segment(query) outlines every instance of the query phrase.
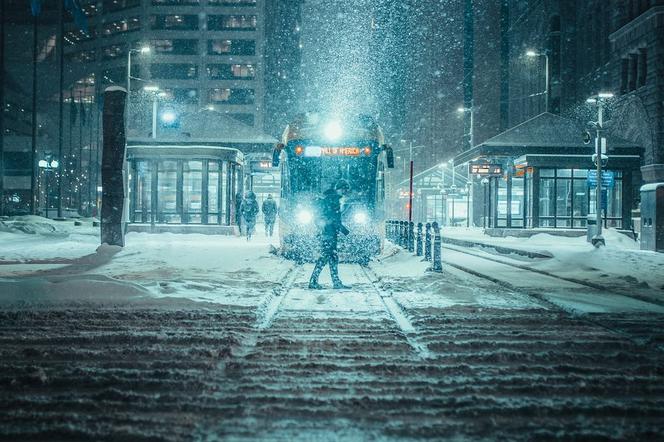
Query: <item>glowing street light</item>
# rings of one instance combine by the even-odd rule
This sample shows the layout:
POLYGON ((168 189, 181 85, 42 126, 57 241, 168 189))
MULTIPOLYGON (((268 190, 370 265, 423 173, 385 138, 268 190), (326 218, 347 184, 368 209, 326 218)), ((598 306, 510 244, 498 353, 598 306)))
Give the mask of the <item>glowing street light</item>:
POLYGON ((537 52, 531 49, 526 52, 526 56, 531 58, 538 57, 545 57, 545 111, 549 113, 549 102, 550 88, 549 55, 548 51, 541 52, 537 52))

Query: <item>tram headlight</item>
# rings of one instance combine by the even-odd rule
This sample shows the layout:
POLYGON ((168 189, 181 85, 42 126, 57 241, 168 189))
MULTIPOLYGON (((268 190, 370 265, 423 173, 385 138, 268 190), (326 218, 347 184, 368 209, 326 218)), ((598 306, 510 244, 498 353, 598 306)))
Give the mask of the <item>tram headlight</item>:
POLYGON ((296 215, 296 219, 300 224, 304 225, 309 224, 311 223, 313 219, 313 215, 311 211, 304 209, 299 211, 296 215))
POLYGON ((353 216, 353 221, 358 224, 366 224, 368 221, 368 216, 366 212, 356 212, 353 216))
POLYGON ((341 124, 337 121, 330 121, 325 127, 325 135, 329 140, 334 141, 338 140, 343 134, 343 130, 341 124))

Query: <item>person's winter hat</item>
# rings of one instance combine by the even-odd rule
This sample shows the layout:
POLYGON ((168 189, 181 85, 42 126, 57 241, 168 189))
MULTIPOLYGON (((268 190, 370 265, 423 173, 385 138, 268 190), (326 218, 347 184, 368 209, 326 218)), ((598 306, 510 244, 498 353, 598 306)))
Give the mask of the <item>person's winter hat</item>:
POLYGON ((349 191, 350 189, 350 185, 348 181, 344 179, 339 179, 335 184, 335 190, 344 190, 349 191))

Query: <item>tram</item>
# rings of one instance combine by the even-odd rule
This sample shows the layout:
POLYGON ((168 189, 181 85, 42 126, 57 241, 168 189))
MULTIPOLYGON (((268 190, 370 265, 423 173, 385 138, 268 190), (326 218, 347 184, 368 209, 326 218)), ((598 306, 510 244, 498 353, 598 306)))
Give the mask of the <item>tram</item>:
POLYGON ((339 237, 339 257, 341 261, 365 263, 382 250, 384 239, 385 193, 386 169, 394 167, 393 151, 384 142, 382 130, 372 117, 359 115, 342 119, 329 119, 314 113, 299 116, 286 126, 282 141, 275 148, 273 154, 273 167, 281 167, 281 205, 279 213, 279 227, 281 252, 285 257, 301 261, 309 261, 316 258, 318 246, 316 236, 319 230, 317 222, 317 205, 324 191, 332 187, 340 179, 347 179, 352 189, 342 202, 342 220, 351 233, 339 237))

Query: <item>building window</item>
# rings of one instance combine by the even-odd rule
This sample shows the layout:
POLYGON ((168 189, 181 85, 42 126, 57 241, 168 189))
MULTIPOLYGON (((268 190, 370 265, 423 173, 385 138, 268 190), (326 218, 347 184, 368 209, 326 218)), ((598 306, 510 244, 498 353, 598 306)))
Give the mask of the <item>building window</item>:
POLYGON ((255 41, 251 40, 236 40, 217 39, 213 40, 208 40, 208 55, 255 55, 255 41))
POLYGON ((102 60, 113 60, 122 57, 126 57, 127 45, 125 44, 118 44, 106 46, 102 48, 102 60))
POLYGON ((103 0, 103 12, 112 12, 119 11, 131 8, 140 6, 141 2, 140 0, 103 0))
POLYGON ((164 98, 172 100, 180 104, 194 104, 198 103, 199 98, 198 94, 198 90, 194 88, 166 88, 162 90, 165 95, 164 98))
MULTIPOLYGON (((539 227, 568 228, 586 228, 587 216, 595 213, 595 189, 587 186, 587 169, 540 169, 539 222, 539 227)), ((622 173, 618 171, 613 171, 615 179, 614 186, 604 190, 607 210, 605 216, 607 226, 622 228, 622 173)))
POLYGON ((153 15, 150 17, 151 29, 156 30, 198 30, 198 15, 153 15))
POLYGON ((621 60, 621 83, 620 90, 622 94, 624 94, 628 92, 628 88, 629 66, 629 60, 628 58, 624 58, 622 59, 621 60))
POLYGON ((218 80, 239 79, 255 79, 255 67, 251 64, 213 64, 207 66, 208 79, 218 80))
POLYGON ((241 89, 219 88, 214 88, 209 91, 209 101, 213 103, 224 104, 237 104, 235 105, 253 104, 255 98, 253 89, 241 89))
POLYGON ((95 34, 94 29, 90 28, 87 34, 82 31, 78 29, 65 32, 64 37, 65 43, 68 45, 74 45, 78 43, 91 40, 95 38, 95 34))
POLYGON ((214 6, 245 6, 252 7, 256 6, 256 0, 208 0, 208 4, 214 6))
POLYGON ((163 39, 159 40, 152 40, 152 46, 156 53, 162 54, 179 55, 196 55, 198 52, 198 40, 188 39, 163 39))
POLYGON ((638 60, 639 58, 638 75, 638 87, 646 86, 647 81, 647 71, 648 67, 647 58, 647 49, 642 47, 639 51, 638 60))
POLYGON ((154 79, 194 79, 198 78, 198 69, 197 65, 185 63, 172 63, 170 64, 152 64, 150 68, 151 70, 151 77, 154 79))
POLYGON ((629 91, 634 91, 637 87, 638 65, 638 54, 629 54, 629 91))
POLYGON ((255 115, 251 113, 229 113, 228 116, 242 123, 250 126, 254 126, 255 122, 255 115))
POLYGON ((106 37, 123 33, 139 30, 140 28, 140 19, 137 17, 131 17, 133 18, 124 19, 104 24, 102 27, 102 35, 106 37))
POLYGON ((90 62, 94 62, 96 58, 96 52, 93 50, 89 50, 85 51, 81 51, 72 53, 66 55, 66 59, 71 62, 81 63, 90 62))
POLYGON ((213 31, 218 30, 256 30, 257 16, 255 15, 210 15, 208 18, 208 29, 213 31))
POLYGON ((199 4, 199 0, 152 0, 152 5, 157 6, 169 6, 174 5, 172 6, 183 5, 197 5, 199 4))

